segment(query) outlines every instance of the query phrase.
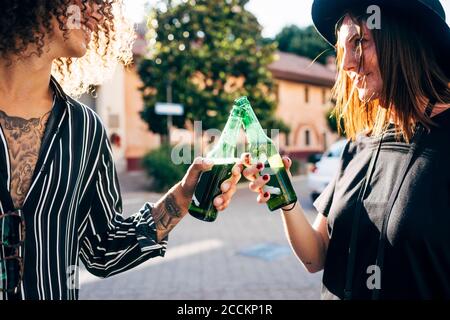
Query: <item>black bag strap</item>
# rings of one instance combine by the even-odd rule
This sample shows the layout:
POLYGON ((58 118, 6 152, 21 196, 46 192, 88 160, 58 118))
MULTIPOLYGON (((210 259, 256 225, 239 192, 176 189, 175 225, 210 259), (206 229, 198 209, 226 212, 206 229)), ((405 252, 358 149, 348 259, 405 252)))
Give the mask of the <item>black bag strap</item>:
POLYGON ((363 185, 360 189, 357 200, 355 212, 353 216, 352 229, 349 248, 347 263, 346 279, 345 283, 344 296, 344 300, 351 300, 352 298, 353 277, 356 257, 357 236, 363 203, 364 196, 366 192, 374 171, 375 165, 380 152, 382 141, 384 136, 384 132, 380 138, 380 140, 377 147, 372 153, 371 159, 369 164, 365 178, 363 180, 363 185))
MULTIPOLYGON (((355 212, 353 218, 352 229, 347 262, 347 268, 344 295, 344 300, 352 300, 353 281, 356 255, 357 241, 359 225, 364 198, 369 184, 373 174, 376 162, 380 152, 384 134, 382 134, 377 148, 372 154, 371 160, 366 175, 364 179, 363 186, 360 190, 357 200, 355 212)), ((384 251, 388 221, 394 204, 409 167, 413 160, 419 142, 425 130, 422 124, 418 123, 416 128, 408 154, 402 167, 401 172, 394 187, 385 210, 384 217, 378 247, 376 264, 380 269, 382 275, 384 259, 384 251)), ((425 114, 429 117, 435 102, 430 101, 426 109, 425 114)), ((372 299, 379 299, 381 289, 374 289, 372 299)))

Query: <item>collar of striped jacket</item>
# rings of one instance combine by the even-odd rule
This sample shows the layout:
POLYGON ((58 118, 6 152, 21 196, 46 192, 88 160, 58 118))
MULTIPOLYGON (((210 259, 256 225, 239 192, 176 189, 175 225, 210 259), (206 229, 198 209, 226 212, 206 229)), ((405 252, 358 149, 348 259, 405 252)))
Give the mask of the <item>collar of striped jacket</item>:
MULTIPOLYGON (((68 95, 63 90, 59 84, 53 76, 51 76, 50 85, 55 95, 55 102, 46 126, 37 162, 34 171, 32 181, 34 181, 39 172, 45 172, 47 168, 46 154, 51 154, 53 145, 51 142, 55 140, 63 123, 62 118, 68 103, 70 103, 68 95)), ((0 125, 0 137, 3 143, 2 144, 3 151, 0 157, 0 200, 3 205, 3 212, 13 211, 21 208, 15 208, 10 193, 10 177, 9 152, 3 130, 0 125)), ((24 207, 26 203, 26 198, 23 205, 24 207)), ((32 191, 30 187, 29 193, 32 191)))

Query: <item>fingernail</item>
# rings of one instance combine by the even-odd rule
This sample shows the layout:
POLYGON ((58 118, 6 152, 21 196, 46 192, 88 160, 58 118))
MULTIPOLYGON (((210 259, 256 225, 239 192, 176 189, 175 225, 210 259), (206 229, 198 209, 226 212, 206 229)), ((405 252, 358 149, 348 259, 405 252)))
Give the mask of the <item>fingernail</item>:
POLYGON ((263 176, 263 180, 268 181, 270 177, 270 176, 266 174, 266 175, 263 176))
POLYGON ((258 170, 261 170, 263 168, 263 164, 262 163, 258 163, 256 167, 257 167, 258 170))
POLYGON ((207 165, 212 165, 215 163, 210 159, 204 159, 204 163, 207 165))
POLYGON ((265 199, 266 198, 270 196, 269 192, 265 192, 264 195, 265 199))
POLYGON ((226 191, 229 189, 230 185, 230 183, 228 182, 224 182, 222 186, 222 188, 225 192, 226 191))
POLYGON ((223 203, 223 199, 220 197, 219 197, 215 199, 215 204, 217 205, 221 205, 223 203))

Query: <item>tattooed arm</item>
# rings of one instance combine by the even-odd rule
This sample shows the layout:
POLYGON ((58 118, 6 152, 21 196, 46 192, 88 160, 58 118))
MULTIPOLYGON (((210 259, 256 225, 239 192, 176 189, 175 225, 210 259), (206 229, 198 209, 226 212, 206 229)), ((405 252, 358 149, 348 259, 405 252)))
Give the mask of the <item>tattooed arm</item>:
MULTIPOLYGON (((207 162, 205 158, 196 158, 181 182, 172 187, 166 195, 158 202, 152 211, 152 215, 156 225, 158 241, 161 241, 181 220, 187 213, 195 188, 201 172, 211 168, 212 164, 207 162)), ((223 182, 221 186, 222 194, 214 199, 214 204, 219 211, 224 210, 228 205, 232 197, 236 190, 236 185, 241 176, 242 166, 239 162, 232 168, 232 175, 228 180, 223 182)))
POLYGON ((152 211, 152 215, 154 220, 156 224, 156 233, 158 242, 165 238, 168 234, 181 220, 187 213, 189 202, 186 206, 185 196, 182 196, 180 184, 177 184, 162 198, 158 201, 152 211))
MULTIPOLYGON (((95 180, 92 187, 94 195, 89 201, 89 207, 83 211, 89 212, 85 228, 79 236, 81 245, 80 256, 88 271, 99 277, 107 277, 128 270, 153 257, 164 256, 167 244, 166 236, 186 214, 196 185, 201 172, 210 168, 212 164, 208 164, 201 158, 196 159, 189 169, 182 181, 178 183, 160 200, 156 204, 146 203, 139 211, 127 218, 123 217, 120 189, 111 149, 105 133, 104 142, 95 180)), ((218 211, 226 208, 235 190, 235 186, 240 176, 240 169, 235 165, 233 177, 221 184, 222 194, 214 199, 218 211), (218 198, 222 200, 220 204, 216 203, 218 198), (227 182, 228 186, 224 187, 227 182)))

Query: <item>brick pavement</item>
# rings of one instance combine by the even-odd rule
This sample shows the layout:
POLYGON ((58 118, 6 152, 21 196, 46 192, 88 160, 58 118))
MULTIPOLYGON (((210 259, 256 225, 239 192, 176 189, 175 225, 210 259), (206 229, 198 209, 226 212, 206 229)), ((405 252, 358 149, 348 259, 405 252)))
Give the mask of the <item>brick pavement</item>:
MULTIPOLYGON (((286 246, 288 242, 285 238, 282 223, 278 213, 271 213, 263 206, 255 203, 255 195, 248 191, 245 186, 236 195, 228 209, 222 213, 214 223, 208 223, 200 221, 188 216, 171 233, 166 257, 152 259, 137 269, 106 279, 81 284, 80 299, 197 299, 318 299, 320 295, 321 274, 308 274, 292 253, 271 261, 239 255, 238 252, 258 244, 271 243, 286 246)), ((160 195, 146 192, 140 186, 145 185, 145 178, 140 174, 128 175, 120 177, 124 201, 124 213, 129 214, 137 210, 144 201, 156 201, 160 195)), ((311 213, 307 217, 313 220, 314 216, 303 179, 297 180, 294 185, 304 207, 311 213)))

